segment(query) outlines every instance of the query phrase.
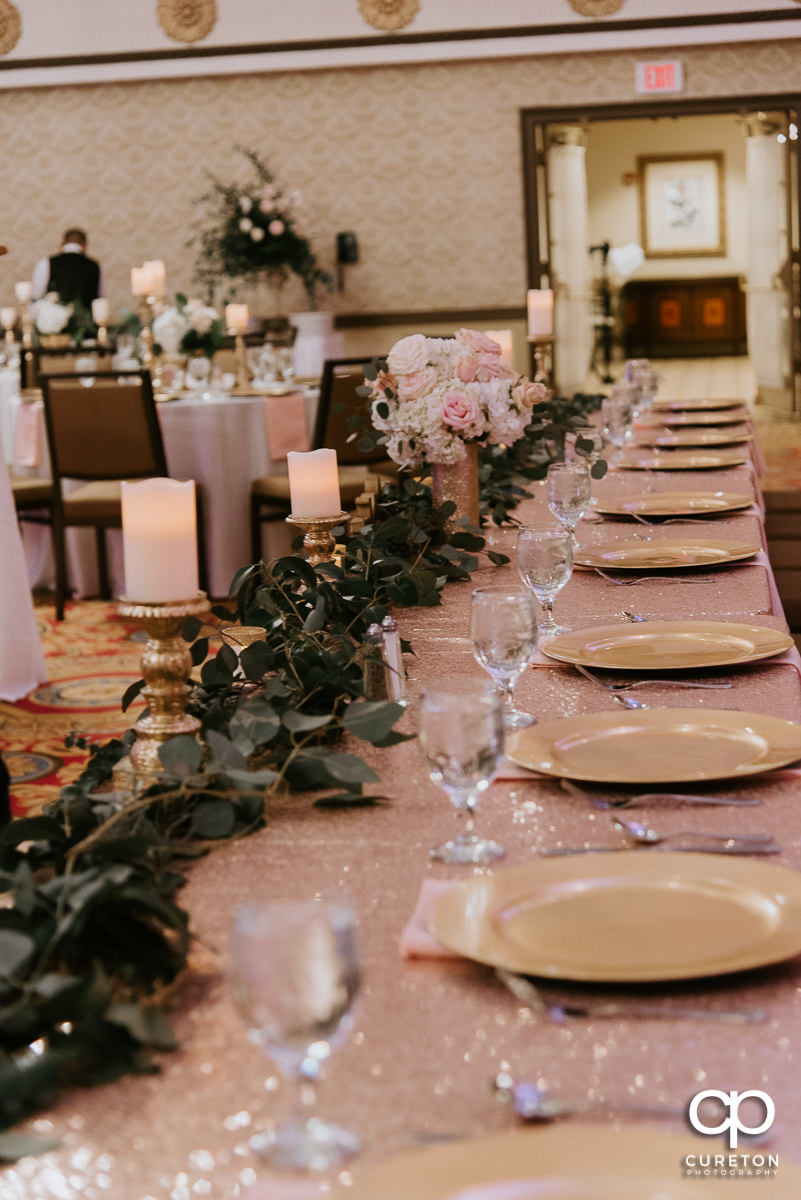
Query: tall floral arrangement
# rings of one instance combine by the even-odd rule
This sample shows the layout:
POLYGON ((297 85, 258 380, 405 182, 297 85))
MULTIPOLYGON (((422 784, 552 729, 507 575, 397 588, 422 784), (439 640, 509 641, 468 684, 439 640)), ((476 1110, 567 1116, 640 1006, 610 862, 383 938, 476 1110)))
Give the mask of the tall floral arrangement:
POLYGON ((285 283, 290 273, 297 275, 303 283, 311 307, 316 308, 317 287, 332 288, 333 277, 320 267, 306 230, 303 200, 298 192, 286 192, 260 157, 252 150, 242 150, 252 168, 251 176, 241 183, 225 183, 213 177, 211 189, 197 198, 195 203, 207 207, 209 223, 200 227, 194 242, 199 249, 195 276, 211 296, 221 278, 254 280, 263 275, 273 287, 285 283))
POLYGON ((465 457, 467 442, 511 445, 519 439, 531 422, 534 407, 546 401, 551 394, 545 386, 522 377, 502 362, 500 345, 482 332, 460 328, 453 338, 432 338, 419 334, 404 337, 391 348, 385 364, 380 364, 374 379, 368 379, 373 426, 383 434, 389 456, 402 467, 413 468, 425 463, 451 465, 465 457))

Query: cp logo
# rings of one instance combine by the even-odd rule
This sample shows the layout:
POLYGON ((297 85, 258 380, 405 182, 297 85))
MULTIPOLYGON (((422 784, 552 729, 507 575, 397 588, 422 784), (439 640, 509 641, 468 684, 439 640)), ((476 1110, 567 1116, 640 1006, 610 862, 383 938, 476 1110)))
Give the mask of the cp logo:
POLYGON ((729 1131, 729 1149, 737 1149, 739 1132, 755 1135, 765 1132, 772 1125, 775 1115, 775 1106, 770 1096, 765 1092, 754 1089, 742 1092, 732 1091, 727 1093, 717 1089, 709 1089, 694 1095, 689 1107, 689 1119, 693 1127, 701 1134, 712 1136, 729 1131), (713 1127, 703 1123, 699 1116, 699 1106, 706 1098, 712 1098, 720 1101, 724 1108, 729 1110, 729 1115, 724 1117, 719 1124, 713 1127), (743 1124, 739 1116, 740 1103, 749 1098, 755 1098, 764 1106, 765 1118, 762 1123, 756 1126, 748 1126, 743 1124))

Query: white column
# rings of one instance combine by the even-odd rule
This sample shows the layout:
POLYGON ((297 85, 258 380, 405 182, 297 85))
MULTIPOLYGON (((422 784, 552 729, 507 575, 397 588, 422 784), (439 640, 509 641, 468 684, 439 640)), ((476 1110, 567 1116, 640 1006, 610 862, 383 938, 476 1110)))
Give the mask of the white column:
POLYGON ((786 261, 788 245, 784 146, 777 140, 778 126, 755 118, 747 122, 746 155, 746 180, 748 201, 746 302, 748 347, 759 388, 781 389, 787 386, 790 374, 789 298, 781 280, 780 273, 786 261))
POLYGON ((588 209, 585 148, 582 142, 583 132, 578 126, 558 128, 552 131, 548 155, 551 281, 555 294, 554 318, 555 350, 559 390, 567 396, 582 388, 590 364, 593 342, 592 315, 592 277, 589 247, 588 209))

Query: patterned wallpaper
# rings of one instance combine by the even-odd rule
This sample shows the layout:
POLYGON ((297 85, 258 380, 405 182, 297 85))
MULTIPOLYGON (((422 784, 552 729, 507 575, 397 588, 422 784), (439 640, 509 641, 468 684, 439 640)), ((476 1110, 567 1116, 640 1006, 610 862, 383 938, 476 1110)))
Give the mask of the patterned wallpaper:
MULTIPOLYGON (((165 258, 170 290, 191 288, 193 253, 186 245, 196 213, 191 201, 204 187, 207 167, 223 179, 235 178, 244 166, 234 148, 238 143, 263 152, 285 185, 302 190, 310 211, 315 243, 323 263, 332 265, 336 231, 355 230, 360 240, 361 262, 347 269, 346 291, 330 301, 340 311, 359 312, 507 306, 521 303, 525 288, 519 109, 530 106, 634 99, 633 53, 538 58, 49 88, 2 93, 6 185, 0 196, 0 238, 11 251, 0 263, 0 303, 12 302, 14 280, 28 277, 39 254, 54 252, 64 225, 80 223, 90 231, 90 249, 103 262, 107 291, 115 307, 129 302, 129 267, 148 258, 165 258)), ((682 50, 689 95, 729 95, 801 87, 799 41, 682 50)), ((292 286, 281 300, 284 311, 305 307, 301 288, 292 286)), ((268 312, 269 297, 258 306, 268 312)))

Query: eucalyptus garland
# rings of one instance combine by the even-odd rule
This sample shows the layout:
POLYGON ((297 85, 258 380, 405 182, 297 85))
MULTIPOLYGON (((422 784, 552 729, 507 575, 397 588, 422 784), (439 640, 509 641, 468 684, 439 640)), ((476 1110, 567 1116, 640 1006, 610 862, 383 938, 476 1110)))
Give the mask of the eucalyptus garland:
MULTIPOLYGON (((11 1130, 18 1121, 54 1099, 61 1087, 105 1082, 123 1074, 159 1069, 151 1054, 176 1046, 165 1008, 187 962, 190 940, 187 916, 175 899, 184 879, 180 866, 218 843, 262 828, 271 797, 287 789, 315 793, 318 807, 383 804, 379 776, 357 752, 359 741, 383 748, 407 739, 394 728, 403 710, 399 704, 364 699, 364 633, 393 606, 438 605, 446 583, 468 581, 484 553, 496 564, 509 560, 486 547, 479 530, 464 527, 446 539, 444 528, 455 507, 450 503, 434 509, 429 487, 411 477, 381 491, 375 522, 346 540, 342 565, 332 562, 314 568, 294 555, 243 569, 232 583, 235 613, 225 606, 212 610, 214 620, 263 627, 266 636, 237 655, 227 645, 209 657, 210 628, 191 618, 183 629, 201 676, 191 695, 190 710, 201 719, 201 740, 177 736, 162 747, 163 779, 143 794, 120 796, 112 790, 115 770, 130 750, 136 732, 99 744, 75 735, 67 742, 88 752, 84 772, 43 815, 14 820, 0 830, 0 888, 13 902, 0 910, 0 1160, 38 1152, 53 1144, 11 1130)), ((483 450, 481 470, 483 514, 503 522, 524 495, 526 481, 543 475, 568 429, 581 425, 597 397, 551 402, 515 454, 483 450)), ((139 689, 126 693, 126 706, 139 689)))

